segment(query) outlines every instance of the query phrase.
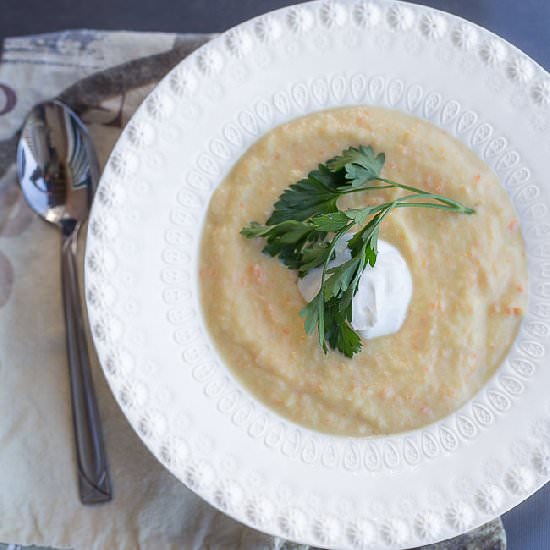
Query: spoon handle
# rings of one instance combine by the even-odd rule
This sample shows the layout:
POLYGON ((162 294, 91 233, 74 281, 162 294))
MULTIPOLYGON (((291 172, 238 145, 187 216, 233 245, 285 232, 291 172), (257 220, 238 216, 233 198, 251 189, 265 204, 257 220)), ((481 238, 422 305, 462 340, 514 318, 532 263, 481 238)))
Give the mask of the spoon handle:
POLYGON ((72 414, 75 437, 78 471, 79 496, 82 504, 94 504, 111 500, 111 484, 105 455, 101 425, 90 368, 81 305, 76 265, 77 231, 75 229, 63 236, 61 254, 61 266, 63 297, 66 327, 66 340, 71 392, 72 414))

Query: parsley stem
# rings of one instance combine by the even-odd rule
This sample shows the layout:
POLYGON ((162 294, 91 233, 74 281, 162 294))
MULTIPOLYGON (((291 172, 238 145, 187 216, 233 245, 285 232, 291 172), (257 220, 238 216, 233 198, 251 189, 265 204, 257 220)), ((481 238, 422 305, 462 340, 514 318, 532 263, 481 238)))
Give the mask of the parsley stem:
POLYGON ((422 202, 406 202, 402 203, 399 203, 395 205, 396 208, 405 207, 414 207, 431 208, 445 210, 453 211, 453 212, 469 214, 474 212, 470 212, 471 209, 468 209, 464 207, 462 209, 457 207, 441 204, 422 202))
POLYGON ((349 231, 353 224, 350 223, 336 233, 330 244, 329 252, 323 266, 321 277, 321 283, 319 291, 315 299, 318 299, 318 314, 319 318, 318 325, 319 342, 326 354, 327 348, 325 340, 324 319, 325 304, 324 295, 324 286, 327 269, 330 262, 336 246, 340 238, 349 231))
MULTIPOLYGON (((377 177, 370 181, 380 181, 388 184, 389 185, 377 186, 367 186, 352 188, 341 187, 337 190, 342 194, 347 194, 373 190, 380 190, 394 188, 399 188, 414 192, 423 197, 432 199, 449 206, 448 210, 452 210, 466 214, 471 214, 475 213, 475 210, 466 206, 459 202, 441 195, 428 192, 415 187, 402 184, 386 178, 377 177)), ((412 198, 412 194, 406 197, 401 197, 397 200, 412 198)))
POLYGON ((426 193, 417 193, 398 198, 394 201, 385 202, 375 206, 368 206, 363 210, 368 210, 368 215, 370 216, 378 213, 389 207, 395 208, 412 207, 418 207, 431 208, 443 210, 447 210, 453 212, 469 214, 473 213, 473 210, 459 203, 456 206, 452 205, 424 202, 407 202, 411 199, 416 198, 432 198, 430 194, 426 193))
POLYGON ((360 192, 372 190, 378 190, 394 188, 397 187, 394 185, 388 185, 384 186, 368 186, 352 188, 346 187, 340 187, 336 189, 342 194, 347 194, 360 192))
POLYGON ((386 178, 380 177, 375 177, 374 180, 383 182, 395 187, 401 188, 410 191, 423 194, 428 196, 433 199, 448 205, 453 206, 463 213, 470 214, 476 213, 474 209, 466 207, 462 203, 441 195, 427 192, 415 187, 402 184, 386 178))

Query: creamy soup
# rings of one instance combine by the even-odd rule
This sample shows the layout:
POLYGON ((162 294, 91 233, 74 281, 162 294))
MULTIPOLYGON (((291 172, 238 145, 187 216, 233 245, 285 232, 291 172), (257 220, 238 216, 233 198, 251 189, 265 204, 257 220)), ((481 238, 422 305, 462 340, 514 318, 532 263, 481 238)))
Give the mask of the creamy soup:
MULTIPOLYGON (((350 107, 311 114, 273 129, 248 150, 213 194, 204 228, 201 253, 200 276, 203 309, 211 336, 229 368, 257 398, 286 418, 318 431, 355 436, 396 433, 421 427, 449 414, 470 399, 497 369, 514 341, 526 304, 527 261, 515 211, 493 172, 462 143, 428 122, 394 111, 370 107, 350 107), (297 287, 297 273, 262 252, 263 240, 246 240, 238 232, 252 220, 264 223, 282 191, 318 165, 351 145, 370 145, 386 154, 384 177, 456 199, 476 209, 476 214, 468 216, 430 209, 403 209, 393 212, 382 224, 380 237, 397 247, 407 262, 413 278, 413 293, 405 322, 397 333, 363 342, 363 350, 350 359, 335 351, 323 354, 316 335, 306 336, 299 312, 306 305, 297 287)), ((339 206, 358 207, 391 199, 399 193, 393 189, 347 196, 339 206)))

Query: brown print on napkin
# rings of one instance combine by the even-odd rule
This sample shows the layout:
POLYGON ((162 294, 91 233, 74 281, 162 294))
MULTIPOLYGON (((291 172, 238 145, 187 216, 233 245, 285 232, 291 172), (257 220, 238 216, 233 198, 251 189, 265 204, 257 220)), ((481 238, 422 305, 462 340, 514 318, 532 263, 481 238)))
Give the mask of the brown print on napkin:
POLYGON ((131 61, 92 75, 78 82, 60 94, 59 99, 67 104, 87 123, 98 123, 104 126, 123 128, 141 101, 153 87, 160 80, 175 66, 192 52, 209 40, 210 35, 199 35, 194 41, 176 39, 174 47, 168 51, 131 61), (132 96, 134 90, 141 90, 137 104, 128 101, 132 96), (127 103, 131 104, 126 108, 127 103))
POLYGON ((24 198, 15 178, 8 175, 4 182, 0 181, 0 237, 11 237, 18 236, 29 227, 34 217, 24 198))
POLYGON ((13 268, 8 258, 0 251, 0 308, 2 308, 8 301, 12 292, 14 279, 14 275, 13 268))
POLYGON ((16 94, 14 90, 10 87, 5 84, 0 83, 0 115, 4 115, 11 111, 15 107, 16 103, 16 94))

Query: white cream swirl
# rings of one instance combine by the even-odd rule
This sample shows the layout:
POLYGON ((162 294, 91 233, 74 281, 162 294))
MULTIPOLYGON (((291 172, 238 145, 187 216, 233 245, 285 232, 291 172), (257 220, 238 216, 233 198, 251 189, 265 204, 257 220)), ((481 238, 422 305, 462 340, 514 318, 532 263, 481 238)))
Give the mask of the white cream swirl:
MULTIPOLYGON (((412 294, 412 278, 406 262, 397 248, 385 241, 379 239, 377 260, 374 267, 368 266, 364 271, 358 286, 357 292, 352 301, 352 326, 365 340, 395 333, 400 329, 406 317, 412 294)), ((299 290, 306 301, 311 301, 320 289, 322 269, 317 267, 297 282, 299 290)), ((329 263, 329 267, 336 267, 351 258, 351 253, 347 246, 347 242, 352 235, 347 235, 336 244, 334 259, 329 263)))

